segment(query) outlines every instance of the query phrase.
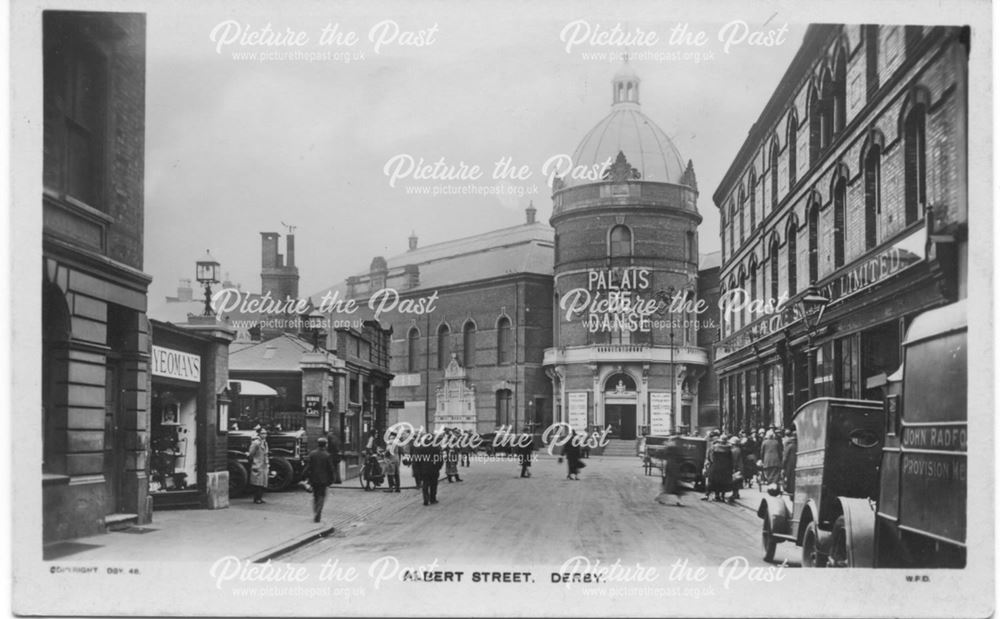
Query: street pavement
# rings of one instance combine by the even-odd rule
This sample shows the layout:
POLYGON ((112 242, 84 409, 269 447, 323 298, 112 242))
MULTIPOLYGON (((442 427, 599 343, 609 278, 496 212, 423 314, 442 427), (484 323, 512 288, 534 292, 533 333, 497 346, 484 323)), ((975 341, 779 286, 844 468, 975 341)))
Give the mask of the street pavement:
MULTIPOLYGON (((312 494, 303 490, 266 494, 264 505, 253 505, 249 496, 232 500, 229 509, 158 511, 148 525, 45 546, 46 559, 97 561, 141 557, 161 557, 170 561, 212 562, 225 555, 256 561, 323 562, 331 558, 368 563, 389 553, 402 561, 417 562, 482 559, 494 564, 559 563, 578 555, 608 563, 618 561, 663 564, 687 557, 692 565, 717 565, 730 556, 745 556, 751 565, 767 565, 761 560, 759 543, 760 521, 755 512, 761 496, 756 490, 743 490, 741 500, 734 505, 700 500, 701 493, 690 491, 682 499, 683 506, 674 505, 674 496, 663 496, 658 503, 659 477, 645 475, 638 457, 591 457, 577 482, 566 480, 566 466, 543 452, 532 467, 532 478, 521 479, 516 460, 474 460, 471 467, 459 468, 463 483, 439 482, 439 504, 425 507, 409 473, 404 471, 402 493, 364 492, 355 479, 330 488, 321 524, 313 523, 311 508, 312 494)), ((789 543, 779 544, 776 560, 797 566, 801 552, 789 543)))
POLYGON ((402 562, 427 563, 436 560, 443 563, 483 559, 494 565, 559 564, 574 556, 586 556, 590 561, 663 564, 687 557, 692 565, 716 566, 732 556, 745 556, 751 565, 768 565, 761 560, 759 543, 760 521, 755 512, 759 494, 747 490, 741 503, 730 504, 699 500, 703 494, 691 491, 682 498, 682 506, 673 505, 673 496, 665 504, 655 501, 659 491, 659 476, 645 476, 638 457, 591 457, 577 481, 566 480, 566 465, 544 454, 532 465, 532 478, 519 478, 519 466, 514 460, 475 462, 468 468, 460 468, 463 483, 440 482, 437 505, 424 506, 417 490, 405 490, 376 510, 327 536, 282 555, 282 561, 309 563, 338 559, 368 563, 389 554, 402 562))

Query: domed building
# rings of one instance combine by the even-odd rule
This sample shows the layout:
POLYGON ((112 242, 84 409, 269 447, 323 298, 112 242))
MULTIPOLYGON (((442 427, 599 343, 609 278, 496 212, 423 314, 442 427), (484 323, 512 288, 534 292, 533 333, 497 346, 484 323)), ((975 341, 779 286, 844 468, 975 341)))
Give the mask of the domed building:
POLYGON ((627 61, 612 80, 612 111, 588 132, 574 151, 572 172, 553 181, 554 285, 553 347, 545 350, 544 365, 553 385, 554 416, 578 429, 612 426, 612 438, 631 440, 645 433, 660 434, 697 428, 708 420, 698 420, 698 390, 710 362, 706 348, 698 346, 700 316, 693 311, 699 297, 699 261, 697 228, 703 219, 697 209, 698 188, 692 162, 685 163, 669 136, 643 112, 640 103, 640 79, 627 61))

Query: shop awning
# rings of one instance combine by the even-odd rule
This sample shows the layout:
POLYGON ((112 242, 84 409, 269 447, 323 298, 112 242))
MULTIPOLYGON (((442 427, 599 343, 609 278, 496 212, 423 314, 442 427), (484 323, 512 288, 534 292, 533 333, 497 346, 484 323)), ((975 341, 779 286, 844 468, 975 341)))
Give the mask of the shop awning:
POLYGON ((238 385, 240 395, 249 396, 277 396, 278 394, 276 390, 260 382, 248 380, 229 380, 230 389, 234 385, 238 385))

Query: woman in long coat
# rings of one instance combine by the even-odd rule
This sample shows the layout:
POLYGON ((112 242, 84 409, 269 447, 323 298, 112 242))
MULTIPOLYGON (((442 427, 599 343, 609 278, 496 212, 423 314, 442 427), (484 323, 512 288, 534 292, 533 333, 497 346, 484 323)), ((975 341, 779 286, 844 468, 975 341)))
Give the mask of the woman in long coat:
POLYGON ((708 475, 707 491, 714 492, 714 499, 721 502, 725 500, 724 493, 730 490, 732 486, 733 460, 732 451, 728 443, 719 437, 710 448, 710 461, 708 475))
POLYGON ((769 485, 779 483, 782 463, 782 458, 781 443, 776 437, 773 431, 769 430, 766 434, 763 442, 761 446, 761 458, 765 481, 769 485))
POLYGON ((265 502, 262 497, 268 483, 269 473, 268 446, 266 441, 267 437, 267 431, 262 429, 258 434, 251 442, 248 454, 251 468, 249 482, 254 489, 254 504, 260 504, 265 502))
POLYGON ((575 480, 579 480, 579 469, 582 468, 581 455, 581 447, 577 444, 578 437, 574 429, 570 435, 569 439, 564 446, 563 451, 563 456, 567 459, 568 471, 567 479, 575 480))

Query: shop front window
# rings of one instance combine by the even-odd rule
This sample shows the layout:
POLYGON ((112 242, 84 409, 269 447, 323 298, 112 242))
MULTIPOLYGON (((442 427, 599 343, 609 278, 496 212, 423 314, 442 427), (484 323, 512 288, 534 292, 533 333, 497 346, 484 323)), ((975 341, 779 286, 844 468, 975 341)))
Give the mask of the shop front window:
POLYGON ((180 389, 162 390, 154 389, 152 403, 150 437, 151 444, 149 489, 151 493, 170 492, 195 489, 197 485, 197 453, 196 448, 197 426, 196 420, 197 402, 197 390, 180 389))
POLYGON ((838 378, 838 397, 855 398, 860 397, 860 393, 858 377, 858 368, 857 349, 855 336, 848 336, 837 341, 836 349, 837 355, 836 365, 839 371, 838 378))

